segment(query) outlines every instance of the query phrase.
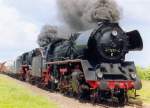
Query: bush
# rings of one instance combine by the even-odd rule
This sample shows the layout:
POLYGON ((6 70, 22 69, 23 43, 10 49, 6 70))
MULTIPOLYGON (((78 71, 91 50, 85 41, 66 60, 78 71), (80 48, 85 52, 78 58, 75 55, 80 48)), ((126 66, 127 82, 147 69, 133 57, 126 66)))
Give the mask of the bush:
POLYGON ((137 66, 137 72, 141 79, 146 80, 150 80, 150 67, 144 68, 143 68, 139 66, 137 66))

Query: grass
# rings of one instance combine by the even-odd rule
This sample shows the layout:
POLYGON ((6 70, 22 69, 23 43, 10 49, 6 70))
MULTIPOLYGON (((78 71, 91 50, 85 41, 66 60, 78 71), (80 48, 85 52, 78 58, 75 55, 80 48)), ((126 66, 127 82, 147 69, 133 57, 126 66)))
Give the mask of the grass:
POLYGON ((22 86, 19 86, 16 82, 11 80, 6 77, 8 76, 0 75, 0 108, 57 108, 57 105, 52 102, 51 102, 46 98, 45 98, 34 93, 26 88, 22 86))
POLYGON ((138 66, 136 67, 137 71, 138 74, 142 80, 142 89, 136 92, 141 96, 139 97, 143 102, 147 103, 150 103, 150 66, 148 67, 143 68, 143 67, 138 66))
POLYGON ((150 81, 143 80, 142 82, 142 86, 143 85, 141 90, 137 91, 137 95, 138 93, 140 95, 140 99, 145 103, 150 103, 150 81))
POLYGON ((148 67, 143 68, 139 66, 137 66, 136 70, 137 68, 137 72, 141 79, 146 80, 150 80, 150 66, 148 67))

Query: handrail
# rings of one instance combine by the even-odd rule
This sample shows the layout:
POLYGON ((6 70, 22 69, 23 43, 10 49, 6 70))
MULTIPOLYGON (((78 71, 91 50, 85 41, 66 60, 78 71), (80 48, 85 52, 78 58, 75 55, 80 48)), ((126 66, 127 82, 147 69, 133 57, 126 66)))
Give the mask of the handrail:
POLYGON ((77 59, 71 60, 70 59, 68 60, 60 61, 48 62, 44 64, 63 64, 72 63, 81 62, 81 59, 77 59))

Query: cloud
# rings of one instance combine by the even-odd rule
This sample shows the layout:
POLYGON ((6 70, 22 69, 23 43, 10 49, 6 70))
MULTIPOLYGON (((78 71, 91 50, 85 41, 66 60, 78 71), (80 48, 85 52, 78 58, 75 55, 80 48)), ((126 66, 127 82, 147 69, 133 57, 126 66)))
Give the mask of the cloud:
POLYGON ((14 58, 14 56, 16 56, 23 52, 31 49, 35 47, 37 47, 36 42, 37 35, 38 33, 38 29, 36 25, 31 22, 25 20, 15 8, 13 7, 8 6, 4 4, 2 0, 0 0, 0 53, 0 61, 4 60, 5 59, 9 59, 9 60, 14 58))
POLYGON ((123 20, 128 20, 130 17, 130 20, 134 20, 136 21, 145 23, 145 22, 150 24, 150 15, 147 14, 149 14, 150 6, 150 1, 148 0, 116 0, 120 6, 121 8, 122 6, 123 14, 123 20))
POLYGON ((5 0, 4 3, 5 3, 9 6, 11 6, 15 7, 18 11, 19 13, 20 11, 21 16, 25 17, 28 20, 34 22, 37 24, 41 25, 39 26, 44 25, 48 23, 51 23, 51 25, 56 24, 58 25, 59 21, 57 15, 56 0, 5 0))

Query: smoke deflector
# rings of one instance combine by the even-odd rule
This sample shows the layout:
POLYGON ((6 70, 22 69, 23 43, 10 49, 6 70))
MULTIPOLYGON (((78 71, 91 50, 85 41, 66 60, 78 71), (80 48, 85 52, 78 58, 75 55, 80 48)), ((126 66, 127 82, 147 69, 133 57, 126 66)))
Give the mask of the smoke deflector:
POLYGON ((140 33, 136 30, 129 32, 126 33, 127 37, 128 35, 129 41, 129 50, 132 51, 142 50, 143 48, 143 43, 140 33))

